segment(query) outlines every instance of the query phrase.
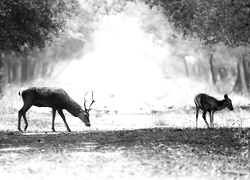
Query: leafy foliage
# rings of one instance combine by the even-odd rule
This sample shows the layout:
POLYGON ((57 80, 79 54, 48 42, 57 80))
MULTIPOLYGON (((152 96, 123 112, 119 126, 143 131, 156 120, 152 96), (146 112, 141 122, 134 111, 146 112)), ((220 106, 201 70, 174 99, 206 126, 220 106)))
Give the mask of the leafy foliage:
POLYGON ((77 12, 77 8, 78 4, 77 0, 71 0, 67 1, 63 0, 47 0, 43 1, 37 0, 1 0, 0 3, 0 52, 5 52, 7 53, 11 51, 20 52, 25 47, 32 49, 36 47, 40 48, 45 47, 46 43, 52 42, 54 38, 58 36, 65 28, 67 21, 66 17, 70 17, 77 12))
POLYGON ((222 43, 226 45, 231 46, 248 45, 250 42, 250 25, 249 21, 250 13, 250 2, 247 0, 224 0, 220 1, 214 0, 211 1, 203 0, 150 0, 146 0, 144 1, 152 6, 156 6, 160 7, 163 11, 168 20, 173 24, 177 31, 182 33, 184 37, 191 36, 197 37, 201 39, 205 44, 211 45, 219 43, 222 43))

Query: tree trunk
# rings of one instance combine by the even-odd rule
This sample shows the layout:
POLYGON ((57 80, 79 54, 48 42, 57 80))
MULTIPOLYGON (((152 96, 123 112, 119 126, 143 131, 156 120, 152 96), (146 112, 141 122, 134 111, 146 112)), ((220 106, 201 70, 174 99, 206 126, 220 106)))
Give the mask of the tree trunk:
POLYGON ((183 57, 183 61, 185 68, 187 78, 189 76, 189 72, 187 62, 185 58, 186 57, 183 57))
POLYGON ((244 60, 242 55, 240 55, 240 58, 237 64, 237 76, 236 81, 234 87, 234 91, 238 92, 240 91, 244 93, 246 93, 248 90, 248 88, 246 80, 246 74, 245 72, 246 68, 244 68, 244 62, 243 62, 244 60))
POLYGON ((249 90, 250 88, 250 70, 249 65, 250 65, 249 61, 245 58, 245 56, 242 58, 243 62, 244 73, 245 79, 247 90, 249 90))
POLYGON ((242 88, 240 76, 240 65, 238 60, 237 65, 237 75, 235 83, 233 90, 233 91, 238 92, 240 92, 242 88))
POLYGON ((228 75, 227 69, 223 67, 221 67, 218 69, 218 73, 220 77, 220 81, 221 80, 225 79, 228 75))
POLYGON ((24 51, 21 55, 21 59, 22 57, 21 62, 21 82, 24 82, 28 80, 29 78, 29 67, 30 69, 29 65, 28 52, 29 51, 25 50, 24 51))
POLYGON ((3 89, 3 69, 4 71, 3 66, 2 57, 2 53, 0 51, 0 97, 2 97, 3 89))
POLYGON ((5 83, 11 83, 12 78, 11 69, 11 63, 9 57, 5 56, 4 61, 3 59, 4 65, 4 69, 6 73, 5 74, 6 78, 5 76, 5 83))
POLYGON ((26 58, 24 58, 20 61, 22 61, 21 64, 22 62, 21 67, 21 82, 25 82, 27 80, 28 76, 28 62, 26 58))
POLYGON ((213 63, 213 54, 210 54, 209 60, 211 73, 212 77, 212 80, 213 84, 217 84, 216 83, 217 78, 216 80, 216 74, 215 69, 213 63))
POLYGON ((30 61, 29 65, 30 63, 29 67, 30 66, 29 70, 30 70, 29 74, 30 78, 30 80, 35 79, 36 74, 35 69, 36 65, 36 61, 30 61))
POLYGON ((42 65, 41 69, 42 67, 42 77, 46 77, 47 75, 48 70, 49 62, 45 61, 43 61, 42 65))
POLYGON ((239 67, 240 77, 242 88, 242 90, 244 93, 247 92, 247 88, 248 90, 247 86, 245 72, 243 71, 245 71, 244 67, 244 63, 242 57, 241 58, 239 62, 239 67))
POLYGON ((11 64, 12 68, 11 66, 12 72, 12 82, 18 82, 18 64, 15 60, 15 62, 12 62, 11 64))
POLYGON ((248 139, 247 137, 248 143, 248 158, 250 161, 250 136, 248 134, 248 139))

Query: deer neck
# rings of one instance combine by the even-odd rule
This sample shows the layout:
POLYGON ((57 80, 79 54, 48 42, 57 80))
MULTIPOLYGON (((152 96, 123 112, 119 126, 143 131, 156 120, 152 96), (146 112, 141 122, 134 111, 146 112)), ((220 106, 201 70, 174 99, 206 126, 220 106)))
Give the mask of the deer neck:
POLYGON ((81 106, 74 102, 75 103, 71 102, 70 105, 69 103, 65 109, 71 114, 76 117, 78 117, 81 112, 83 111, 81 107, 81 106))
POLYGON ((226 101, 224 100, 220 100, 219 102, 218 100, 218 105, 216 110, 221 110, 225 108, 226 108, 226 101))

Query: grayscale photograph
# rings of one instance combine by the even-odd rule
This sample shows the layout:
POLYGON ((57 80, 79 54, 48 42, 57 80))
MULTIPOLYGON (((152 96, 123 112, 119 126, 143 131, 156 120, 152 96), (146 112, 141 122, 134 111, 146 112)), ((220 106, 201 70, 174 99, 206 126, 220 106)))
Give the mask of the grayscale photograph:
POLYGON ((53 180, 57 179, 78 180, 128 180, 132 179, 157 180, 250 180, 250 0, 244 0, 29 0, 0 0, 0 178, 8 180, 53 180))

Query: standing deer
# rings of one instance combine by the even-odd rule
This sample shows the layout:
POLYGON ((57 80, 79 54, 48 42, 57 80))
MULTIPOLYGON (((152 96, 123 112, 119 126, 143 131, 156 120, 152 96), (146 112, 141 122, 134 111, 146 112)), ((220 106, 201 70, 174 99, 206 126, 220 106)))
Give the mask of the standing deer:
POLYGON ((30 87, 26 88, 22 88, 20 89, 18 94, 22 97, 24 105, 23 106, 19 111, 18 114, 18 131, 22 131, 20 127, 21 123, 21 119, 22 115, 25 123, 24 131, 25 130, 26 131, 28 124, 26 116, 26 112, 29 110, 32 105, 39 107, 51 107, 52 109, 52 129, 55 133, 54 123, 57 110, 59 114, 63 120, 65 125, 67 129, 67 131, 71 132, 71 131, 66 121, 63 111, 63 109, 65 109, 71 114, 76 117, 79 117, 84 124, 88 127, 90 127, 89 114, 90 109, 91 105, 95 102, 93 98, 93 90, 92 93, 92 101, 89 107, 89 109, 86 108, 86 101, 85 97, 88 92, 85 94, 84 99, 84 109, 69 96, 62 88, 40 87, 30 87))
POLYGON ((197 127, 198 115, 200 108, 203 112, 203 114, 202 116, 208 128, 210 128, 208 123, 206 120, 206 113, 209 112, 210 118, 210 124, 211 128, 214 128, 214 121, 213 123, 214 117, 214 113, 217 111, 219 111, 227 107, 228 109, 232 111, 233 109, 232 101, 229 99, 227 94, 224 95, 224 99, 222 100, 218 100, 206 94, 201 94, 203 93, 196 95, 194 99, 194 102, 196 106, 196 129, 197 127))

